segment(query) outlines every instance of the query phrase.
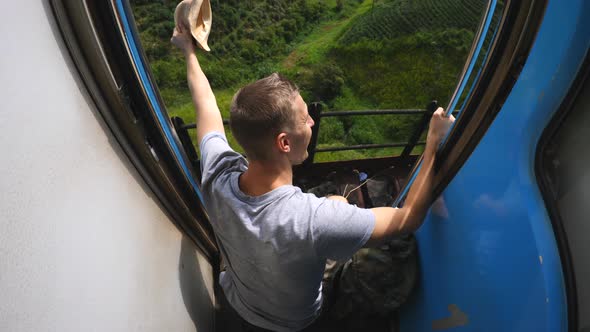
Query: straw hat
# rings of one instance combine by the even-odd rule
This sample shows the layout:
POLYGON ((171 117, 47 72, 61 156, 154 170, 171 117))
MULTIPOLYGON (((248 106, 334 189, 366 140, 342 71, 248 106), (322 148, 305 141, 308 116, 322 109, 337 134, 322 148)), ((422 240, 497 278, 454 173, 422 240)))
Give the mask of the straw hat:
POLYGON ((210 51, 207 41, 211 29, 212 19, 212 14, 210 0, 184 0, 178 4, 175 11, 175 24, 179 27, 181 23, 186 27, 190 27, 191 34, 201 48, 207 51, 210 51))

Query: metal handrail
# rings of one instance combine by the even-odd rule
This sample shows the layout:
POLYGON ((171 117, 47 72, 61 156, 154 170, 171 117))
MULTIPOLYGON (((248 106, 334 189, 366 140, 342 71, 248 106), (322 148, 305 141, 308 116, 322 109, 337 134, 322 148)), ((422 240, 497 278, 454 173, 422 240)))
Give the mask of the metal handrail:
MULTIPOLYGON (((363 115, 417 115, 424 114, 426 111, 423 109, 383 109, 379 110, 361 110, 339 111, 335 111, 323 112, 320 116, 321 118, 328 117, 352 116, 363 115)), ((182 126, 183 129, 196 129, 196 123, 189 123, 182 126)), ((223 125, 229 125, 229 119, 223 119, 223 125)))
POLYGON ((351 116, 360 115, 416 115, 425 113, 425 109, 385 109, 381 110, 361 110, 339 111, 332 111, 320 113, 322 118, 327 117, 351 116))
MULTIPOLYGON (((374 149, 380 148, 397 147, 403 147, 407 146, 409 142, 405 142, 403 143, 396 143, 374 144, 366 144, 346 146, 338 147, 316 148, 314 152, 328 152, 341 151, 351 150, 374 149)), ((425 145, 426 141, 419 141, 414 145, 425 145)))
MULTIPOLYGON (((373 149, 396 147, 405 147, 402 157, 407 157, 416 145, 425 145, 424 141, 417 141, 422 133, 429 118, 432 112, 431 110, 419 109, 392 109, 370 110, 360 110, 334 111, 322 112, 320 103, 315 102, 309 105, 310 113, 316 124, 313 128, 313 133, 309 148, 309 157, 306 163, 313 163, 313 159, 316 152, 322 153, 327 152, 373 149), (321 118, 328 117, 355 116, 367 116, 369 115, 425 115, 428 119, 424 118, 417 127, 411 138, 406 142, 399 142, 379 144, 363 144, 346 146, 334 147, 316 148, 320 122, 321 118)), ((177 127, 182 130, 195 129, 197 123, 191 123, 187 124, 181 124, 177 127)), ((223 125, 229 125, 229 119, 223 119, 223 125)))

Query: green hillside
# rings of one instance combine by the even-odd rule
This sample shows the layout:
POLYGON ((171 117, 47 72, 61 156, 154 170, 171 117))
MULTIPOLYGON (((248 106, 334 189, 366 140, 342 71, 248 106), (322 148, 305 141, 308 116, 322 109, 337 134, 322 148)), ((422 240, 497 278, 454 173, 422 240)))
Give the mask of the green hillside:
MULTIPOLYGON (((209 44, 212 50, 210 54, 200 53, 201 64, 211 83, 224 117, 228 116, 229 103, 233 94, 242 85, 276 71, 284 73, 299 85, 305 101, 321 101, 327 109, 340 110, 402 108, 422 108, 432 99, 438 99, 443 105, 451 94, 470 47, 485 4, 483 0, 335 0, 331 1, 311 0, 240 1, 230 0, 221 2, 212 0, 214 22, 209 44)), ((187 89, 184 63, 179 53, 168 43, 173 26, 173 12, 176 2, 132 1, 141 39, 169 112, 191 122, 194 116, 187 89)), ((332 146, 406 141, 417 119, 406 116, 372 116, 348 118, 327 118, 321 121, 320 146, 332 146)), ((385 149, 317 154, 316 161, 391 155, 397 151, 385 149)))
MULTIPOLYGON (((296 54, 298 61, 285 61, 282 68, 305 89, 307 100, 322 100, 328 108, 337 110, 360 109, 423 108, 428 101, 436 99, 444 106, 452 93, 468 52, 485 3, 480 0, 413 1, 407 0, 378 2, 366 1, 360 14, 352 17, 327 41, 323 34, 297 46, 292 54, 296 54), (319 51, 308 45, 315 43, 316 38, 323 40, 317 46, 319 51), (455 13, 459 13, 462 18, 455 20, 455 13)), ((322 121, 320 133, 320 146, 335 146, 406 141, 420 117, 398 116, 371 116, 351 118, 329 118, 322 121)), ((358 157, 359 153, 341 152, 337 155, 317 154, 318 161, 358 157)), ((390 149, 362 151, 362 156, 385 156, 397 152, 390 149)))
POLYGON ((349 44, 365 40, 372 40, 393 39, 421 31, 425 32, 449 29, 466 29, 473 32, 476 28, 481 14, 484 9, 486 1, 460 0, 420 0, 416 1, 404 0, 400 1, 389 1, 378 6, 365 15, 352 22, 351 27, 338 42, 342 44, 349 44))

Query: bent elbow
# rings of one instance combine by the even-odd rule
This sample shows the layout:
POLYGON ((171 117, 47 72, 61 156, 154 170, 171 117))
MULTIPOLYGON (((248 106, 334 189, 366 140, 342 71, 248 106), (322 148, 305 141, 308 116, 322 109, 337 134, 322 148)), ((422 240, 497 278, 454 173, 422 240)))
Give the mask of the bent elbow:
POLYGON ((403 216, 403 221, 400 226, 399 232, 403 234, 407 234, 416 232, 420 227, 423 223, 425 218, 425 213, 418 211, 409 207, 408 208, 404 207, 405 210, 403 216))

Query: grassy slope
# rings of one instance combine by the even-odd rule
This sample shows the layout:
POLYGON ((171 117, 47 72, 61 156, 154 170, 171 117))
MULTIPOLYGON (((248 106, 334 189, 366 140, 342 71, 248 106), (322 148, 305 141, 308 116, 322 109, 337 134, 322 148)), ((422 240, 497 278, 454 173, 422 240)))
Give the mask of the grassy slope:
POLYGON ((301 70, 307 65, 316 64, 324 60, 333 43, 339 38, 341 34, 347 30, 351 21, 364 14, 370 9, 372 0, 364 0, 357 8, 348 15, 333 20, 327 21, 316 27, 306 38, 301 41, 281 64, 281 70, 286 71, 301 70))

